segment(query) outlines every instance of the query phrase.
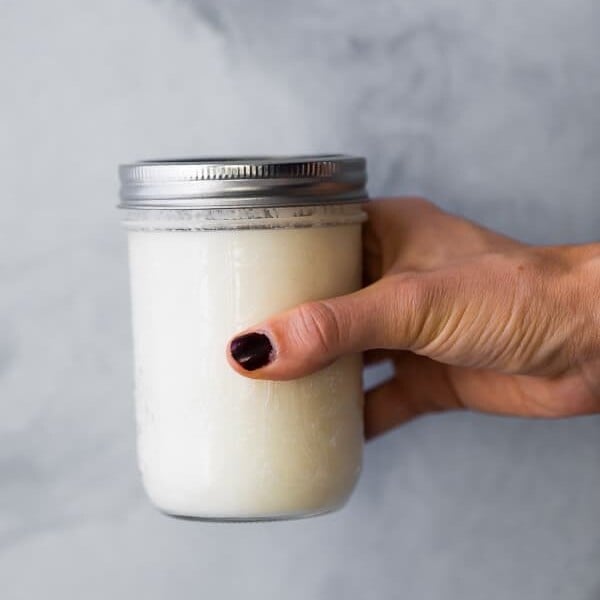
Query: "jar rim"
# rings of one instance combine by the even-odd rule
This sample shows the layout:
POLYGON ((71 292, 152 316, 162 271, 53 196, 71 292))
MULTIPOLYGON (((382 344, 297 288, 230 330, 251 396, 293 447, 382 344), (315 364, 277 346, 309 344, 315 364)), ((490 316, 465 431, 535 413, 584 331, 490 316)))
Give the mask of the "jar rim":
POLYGON ((226 158, 190 158, 142 161, 119 166, 121 208, 134 209, 155 209, 275 207, 356 203, 364 202, 367 198, 366 183, 366 161, 364 157, 340 154, 317 155, 224 157, 226 158))
POLYGON ((189 232, 229 230, 261 230, 292 229, 352 225, 361 224, 367 220, 367 215, 360 204, 338 204, 289 207, 214 208, 166 210, 161 209, 131 210, 123 211, 122 225, 129 231, 166 231, 189 232))

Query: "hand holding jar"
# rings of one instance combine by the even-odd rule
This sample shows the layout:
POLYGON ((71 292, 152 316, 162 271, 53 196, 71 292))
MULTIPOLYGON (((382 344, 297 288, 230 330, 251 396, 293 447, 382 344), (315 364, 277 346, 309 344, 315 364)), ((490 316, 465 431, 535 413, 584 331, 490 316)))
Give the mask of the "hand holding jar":
POLYGON ((372 437, 426 412, 464 408, 509 415, 557 417, 600 412, 600 244, 543 248, 526 245, 445 213, 422 199, 391 199, 366 202, 364 159, 338 156, 162 161, 123 166, 121 195, 130 249, 139 463, 146 491, 154 504, 166 514, 196 519, 245 520, 296 518, 335 510, 348 499, 360 472, 364 429, 372 437), (361 374, 363 352, 367 362, 387 360, 394 364, 394 377, 368 393, 364 410, 361 374))
POLYGON ((255 325, 250 331, 261 332, 263 349, 253 352, 247 337, 236 337, 231 345, 231 364, 238 372, 254 378, 279 380, 300 377, 319 369, 347 353, 366 351, 366 361, 392 360, 396 377, 367 394, 365 413, 367 435, 372 437, 426 412, 464 408, 499 414, 533 417, 562 417, 600 412, 600 244, 573 246, 539 247, 526 245, 445 213, 421 198, 372 200, 365 208, 368 215, 364 233, 364 264, 367 287, 349 295, 307 303, 255 325))

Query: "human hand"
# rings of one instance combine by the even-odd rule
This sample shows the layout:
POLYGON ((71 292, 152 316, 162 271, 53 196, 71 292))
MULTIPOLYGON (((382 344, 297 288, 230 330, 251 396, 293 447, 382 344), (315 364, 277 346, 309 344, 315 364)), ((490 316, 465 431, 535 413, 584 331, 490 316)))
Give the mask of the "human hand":
POLYGON ((307 303, 266 320, 232 340, 230 350, 239 357, 240 336, 253 332, 261 332, 263 360, 237 362, 230 354, 230 364, 240 373, 251 378, 279 380, 297 378, 322 368, 343 354, 366 351, 365 361, 393 360, 395 377, 366 394, 365 431, 370 438, 418 415, 434 411, 464 408, 499 414, 539 417, 560 417, 600 412, 600 245, 543 247, 526 245, 444 212, 423 199, 409 198, 370 201, 365 208, 369 216, 364 232, 364 268, 367 287, 346 296, 307 303))

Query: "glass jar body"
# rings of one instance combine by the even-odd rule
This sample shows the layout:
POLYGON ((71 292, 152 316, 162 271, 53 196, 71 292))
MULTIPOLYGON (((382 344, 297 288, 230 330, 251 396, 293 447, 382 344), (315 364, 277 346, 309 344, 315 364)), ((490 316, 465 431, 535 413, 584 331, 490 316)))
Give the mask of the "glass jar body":
POLYGON ((346 356, 319 372, 294 381, 276 382, 247 379, 234 372, 226 361, 226 343, 237 332, 273 314, 305 302, 353 292, 361 286, 361 210, 356 205, 275 209, 133 210, 126 214, 129 243, 133 322, 139 463, 146 492, 161 511, 176 516, 204 519, 247 520, 292 518, 328 512, 342 505, 350 495, 360 472, 363 442, 361 356, 346 356))

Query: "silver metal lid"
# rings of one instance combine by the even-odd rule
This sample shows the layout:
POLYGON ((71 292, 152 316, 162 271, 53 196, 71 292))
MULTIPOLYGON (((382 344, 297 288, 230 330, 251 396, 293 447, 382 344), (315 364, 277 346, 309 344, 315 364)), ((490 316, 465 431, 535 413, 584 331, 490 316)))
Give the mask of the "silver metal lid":
POLYGON ((135 209, 174 209, 197 208, 297 206, 362 202, 366 200, 366 160, 361 157, 342 155, 316 155, 309 156, 215 158, 145 161, 120 166, 121 196, 120 208, 135 209))

